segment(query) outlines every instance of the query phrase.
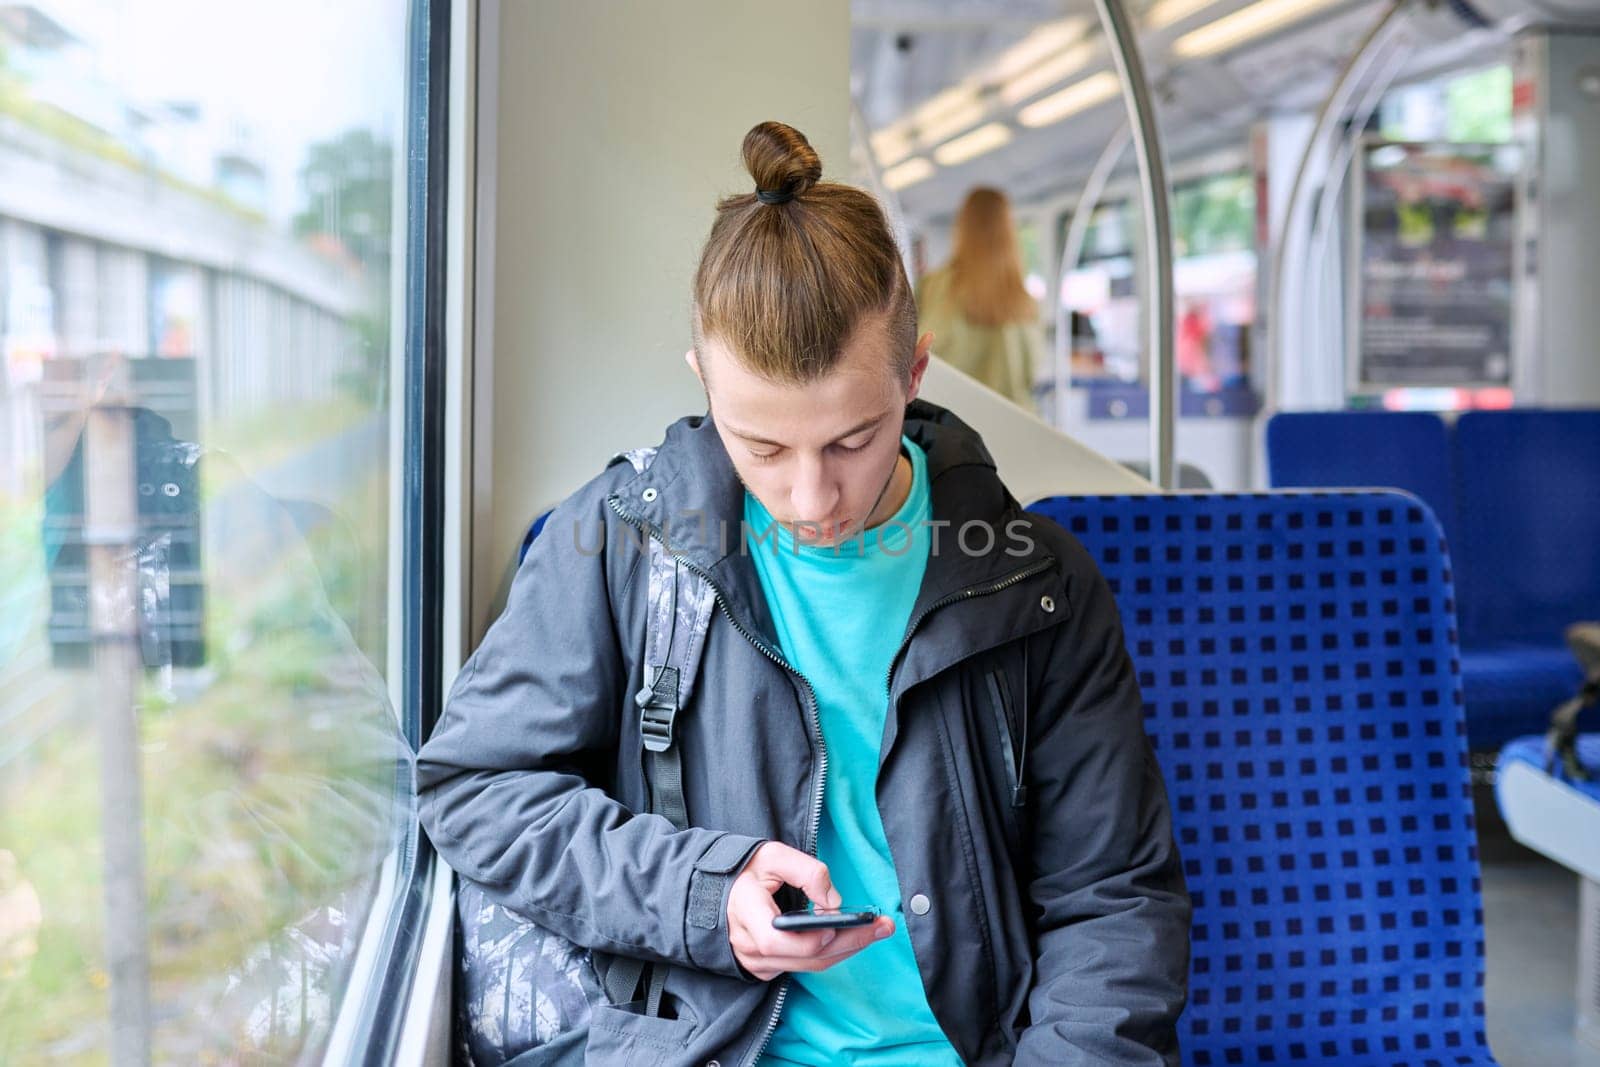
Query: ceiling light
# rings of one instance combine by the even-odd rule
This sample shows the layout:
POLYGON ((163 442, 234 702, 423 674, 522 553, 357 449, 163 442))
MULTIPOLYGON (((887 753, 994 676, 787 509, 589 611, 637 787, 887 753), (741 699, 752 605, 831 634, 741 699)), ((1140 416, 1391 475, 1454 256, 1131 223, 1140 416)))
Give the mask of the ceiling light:
POLYGON ((908 134, 897 125, 876 132, 871 135, 870 141, 874 158, 880 167, 893 166, 910 155, 914 149, 914 143, 908 134))
POLYGON ((1053 85, 1057 84, 1086 66, 1096 53, 1097 45, 1086 42, 1070 48, 1022 72, 1000 87, 1000 97, 1007 105, 1014 105, 1053 85))
POLYGON ((1022 108, 1017 119, 1027 127, 1040 127, 1054 123, 1118 95, 1121 89, 1117 76, 1109 71, 1103 71, 1075 83, 1060 91, 1022 108))
POLYGON ((927 125, 946 121, 950 115, 962 113, 977 102, 978 94, 974 88, 965 84, 953 86, 942 91, 920 104, 912 113, 909 121, 915 125, 927 125))
POLYGON ((930 177, 936 172, 935 166, 926 157, 915 157, 888 169, 882 175, 883 184, 889 189, 897 191, 930 177))
MULTIPOLYGON (((912 120, 919 142, 926 145, 939 143, 981 122, 987 113, 986 105, 970 93, 965 93, 962 98, 943 105, 936 109, 926 106, 918 109, 912 120)), ((944 93, 929 103, 939 102, 944 93)))
POLYGON ((1043 25, 1030 33, 1019 42, 1001 53, 990 67, 989 74, 992 81, 1004 81, 1025 70, 1082 37, 1088 23, 1084 18, 1067 18, 1043 25))
POLYGON ((1186 58, 1198 58, 1226 51, 1250 40, 1286 26, 1320 9, 1331 5, 1335 0, 1260 0, 1253 4, 1221 18, 1179 38, 1173 45, 1174 54, 1186 58))
POLYGON ((935 158, 941 165, 952 166, 962 163, 1009 142, 1012 137, 1011 129, 1002 122, 992 122, 939 146, 933 153, 935 158))
POLYGON ((1214 4, 1218 0, 1159 0, 1144 17, 1145 28, 1149 30, 1158 30, 1183 20, 1214 4))

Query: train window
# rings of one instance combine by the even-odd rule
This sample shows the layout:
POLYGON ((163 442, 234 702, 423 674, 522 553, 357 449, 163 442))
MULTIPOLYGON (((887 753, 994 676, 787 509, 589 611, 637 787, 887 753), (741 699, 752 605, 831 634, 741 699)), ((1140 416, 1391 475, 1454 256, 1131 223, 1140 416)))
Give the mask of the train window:
MULTIPOLYGON (((1135 208, 1122 199, 1098 205, 1088 219, 1076 265, 1062 274, 1057 298, 1071 314, 1071 378, 1079 384, 1090 385, 1102 381, 1135 381, 1141 376, 1138 337, 1138 306, 1134 274, 1135 208)), ((1071 221, 1069 212, 1059 217, 1057 246, 1064 248, 1071 221)))
POLYGON ((105 0, 98 4, 0 7, 0 516, 0 1061, 202 1062, 315 1057, 365 994, 356 947, 391 929, 419 866, 407 751, 422 730, 426 638, 406 626, 426 588, 415 483, 428 421, 415 418, 430 288, 427 217, 438 207, 423 159, 437 103, 429 82, 429 5, 388 0, 333 6, 302 0, 267 6, 105 0))
POLYGON ((1083 261, 1111 259, 1132 256, 1135 236, 1133 229, 1137 207, 1124 200, 1098 206, 1091 216, 1084 241, 1083 261))
MULTIPOLYGON (((1254 243, 1255 190, 1248 173, 1229 171, 1175 183, 1172 194, 1177 307, 1175 317, 1177 365, 1184 389, 1186 415, 1251 414, 1259 402, 1250 383, 1250 332, 1254 320, 1257 264, 1254 243)), ((1063 275, 1059 297, 1073 314, 1073 379, 1105 396, 1105 404, 1091 403, 1091 411, 1118 418, 1143 415, 1142 386, 1127 390, 1117 383, 1142 383, 1148 374, 1140 343, 1139 297, 1135 267, 1140 219, 1137 203, 1121 199, 1097 206, 1086 230, 1077 266, 1063 275)), ((1063 246, 1071 216, 1062 215, 1058 224, 1063 246)))
POLYGON ((1035 300, 1042 300, 1047 294, 1048 286, 1045 280, 1049 272, 1045 264, 1045 254, 1041 246, 1040 227, 1035 220, 1030 219, 1019 222, 1017 229, 1018 246, 1022 263, 1024 285, 1035 300))
POLYGON ((1387 140, 1480 143, 1504 143, 1512 140, 1512 72, 1509 64, 1499 64, 1468 72, 1457 72, 1390 91, 1379 104, 1378 121, 1382 136, 1387 140))
POLYGON ((1247 172, 1227 172, 1175 184, 1172 195, 1176 304, 1175 325, 1175 357, 1185 392, 1202 395, 1191 414, 1253 415, 1257 401, 1250 385, 1250 332, 1256 316, 1257 262, 1254 245, 1255 187, 1247 172))
POLYGON ((1244 172, 1231 172, 1174 184, 1172 195, 1174 255, 1181 258, 1253 250, 1255 193, 1251 176, 1244 172))

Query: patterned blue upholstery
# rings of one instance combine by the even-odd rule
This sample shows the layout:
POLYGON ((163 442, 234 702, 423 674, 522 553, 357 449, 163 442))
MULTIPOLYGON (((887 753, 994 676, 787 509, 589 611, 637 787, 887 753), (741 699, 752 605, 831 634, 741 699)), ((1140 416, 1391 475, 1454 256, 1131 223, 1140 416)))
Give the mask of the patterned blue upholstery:
POLYGON ((1542 727, 1556 704, 1576 689, 1579 671, 1560 638, 1566 624, 1600 617, 1600 428, 1600 411, 1518 409, 1463 414, 1452 432, 1432 413, 1346 412, 1282 413, 1269 420, 1267 435, 1270 478, 1273 486, 1394 486, 1416 494, 1433 508, 1448 534, 1458 586, 1463 681, 1472 748, 1489 750, 1520 734, 1542 727))
POLYGON ((1453 545, 1458 534, 1449 437, 1441 416, 1430 412, 1335 411, 1327 412, 1278 412, 1268 420, 1266 439, 1269 482, 1273 488, 1399 488, 1419 497, 1432 509, 1453 545))
POLYGON ((1186 1064, 1493 1065, 1484 1030, 1482 917, 1475 831, 1470 800, 1451 578, 1437 522, 1415 499, 1391 492, 1233 496, 1057 497, 1031 507, 1068 527, 1096 558, 1115 592, 1146 703, 1147 726, 1163 768, 1196 912, 1190 1002, 1182 1024, 1186 1064))

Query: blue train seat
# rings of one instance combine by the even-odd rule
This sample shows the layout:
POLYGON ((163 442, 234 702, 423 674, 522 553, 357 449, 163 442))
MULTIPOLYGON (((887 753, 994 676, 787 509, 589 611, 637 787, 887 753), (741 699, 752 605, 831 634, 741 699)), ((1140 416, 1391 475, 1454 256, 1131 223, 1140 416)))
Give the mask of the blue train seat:
POLYGON ((1596 820, 1589 834, 1600 845, 1600 734, 1579 735, 1577 742, 1578 760, 1592 777, 1586 781, 1575 781, 1565 775, 1558 766, 1552 767, 1547 759, 1545 737, 1536 735, 1520 737, 1502 748, 1497 759, 1497 786, 1504 781, 1505 773, 1514 765, 1527 766, 1595 805, 1596 820))
POLYGON ((1351 412, 1283 413, 1273 416, 1267 430, 1269 470, 1273 487, 1393 486, 1414 493, 1432 507, 1447 532, 1458 592, 1463 686, 1472 747, 1487 750, 1544 725, 1554 707, 1572 693, 1581 679, 1560 635, 1573 622, 1600 616, 1600 411, 1520 409, 1462 414, 1452 432, 1432 413, 1351 412))
POLYGON ((1162 765, 1195 908, 1190 1002, 1181 1026, 1186 1064, 1493 1065, 1485 1034, 1482 910, 1448 564, 1438 523, 1416 499, 1396 493, 1289 494, 1050 498, 1030 508, 1064 524, 1092 552, 1115 592, 1146 703, 1147 727, 1162 765))
POLYGON ((1570 623, 1600 617, 1600 411, 1515 410, 1465 413, 1457 422, 1455 437, 1458 503, 1465 525, 1456 553, 1463 567, 1461 624, 1464 637, 1474 644, 1481 640, 1525 641, 1564 649, 1563 632, 1570 623))
MULTIPOLYGON (((1496 800, 1513 838, 1576 872, 1582 878, 1600 884, 1600 734, 1579 735, 1576 746, 1578 760, 1590 777, 1585 781, 1571 779, 1557 761, 1550 760, 1544 736, 1524 736, 1502 748, 1497 761, 1496 800)), ((1600 938, 1599 928, 1583 934, 1600 938)))
POLYGON ((1464 413, 1455 428, 1456 493, 1462 532, 1456 544, 1465 689, 1475 741, 1502 741, 1545 725, 1555 706, 1576 691, 1582 677, 1563 641, 1564 628, 1577 621, 1600 618, 1600 411, 1520 410, 1464 413))
MULTIPOLYGON (((1574 935, 1578 960, 1600 961, 1600 779, 1600 734, 1579 735, 1576 750, 1578 761, 1591 777, 1589 781, 1573 781, 1559 762, 1549 760, 1543 736, 1522 737, 1503 747, 1499 757, 1495 782, 1497 801, 1512 838, 1572 870, 1579 880, 1579 911, 1574 935)), ((1575 996, 1575 1026, 1581 1046, 1600 1041, 1600 969, 1580 963, 1575 996)))
MULTIPOLYGON (((1452 592, 1440 529, 1424 507, 1397 493, 1056 497, 1031 506, 1071 530, 1094 555, 1116 594, 1146 702, 1147 727, 1162 764, 1196 913, 1189 1008, 1182 1022, 1185 1062, 1197 1067, 1235 1063, 1433 1065, 1493 1065, 1484 1030, 1482 913, 1454 637, 1452 592)), ((523 548, 539 533, 543 516, 531 526, 523 548)))
POLYGON ((1496 642, 1483 647, 1472 647, 1463 639, 1462 672, 1473 746, 1477 749, 1494 749, 1530 729, 1546 725, 1554 709, 1570 696, 1582 679, 1568 650, 1556 645, 1542 646, 1528 642, 1496 642))
POLYGON ((1448 541, 1453 545, 1458 531, 1448 432, 1440 415, 1429 412, 1338 411, 1334 412, 1280 412, 1268 419, 1266 438, 1269 484, 1274 488, 1397 488, 1413 494, 1428 504, 1443 527, 1448 541))

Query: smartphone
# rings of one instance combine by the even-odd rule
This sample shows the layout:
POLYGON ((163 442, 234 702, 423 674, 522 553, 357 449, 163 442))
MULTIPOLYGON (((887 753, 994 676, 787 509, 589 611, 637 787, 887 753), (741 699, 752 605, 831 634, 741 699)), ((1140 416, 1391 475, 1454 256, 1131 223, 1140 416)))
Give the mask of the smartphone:
POLYGON ((872 924, 880 914, 876 907, 868 908, 843 908, 831 911, 818 911, 806 910, 785 912, 773 918, 772 924, 775 929, 791 932, 846 929, 872 924))

